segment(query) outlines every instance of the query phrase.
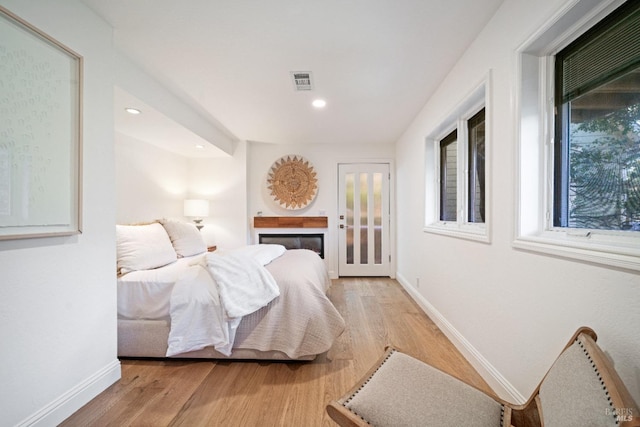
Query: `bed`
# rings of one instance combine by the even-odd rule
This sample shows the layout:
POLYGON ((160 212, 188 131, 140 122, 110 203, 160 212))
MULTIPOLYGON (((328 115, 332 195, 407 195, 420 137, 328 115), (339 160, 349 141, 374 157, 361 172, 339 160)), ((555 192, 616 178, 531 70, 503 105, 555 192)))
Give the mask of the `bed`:
POLYGON ((344 320, 326 295, 330 282, 323 260, 314 252, 307 250, 285 250, 281 245, 251 245, 233 250, 208 252, 200 233, 192 224, 168 220, 150 224, 117 226, 118 278, 118 357, 245 359, 272 360, 312 360, 318 355, 328 350, 345 328, 344 320))

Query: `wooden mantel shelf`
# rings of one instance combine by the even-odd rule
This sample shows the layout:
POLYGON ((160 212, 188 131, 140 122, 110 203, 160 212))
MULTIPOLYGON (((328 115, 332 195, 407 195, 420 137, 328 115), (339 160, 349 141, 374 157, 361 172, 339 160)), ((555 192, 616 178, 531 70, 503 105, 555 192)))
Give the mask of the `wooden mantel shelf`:
POLYGON ((256 216, 254 219, 254 228, 328 228, 328 217, 324 216, 284 216, 266 217, 256 216))

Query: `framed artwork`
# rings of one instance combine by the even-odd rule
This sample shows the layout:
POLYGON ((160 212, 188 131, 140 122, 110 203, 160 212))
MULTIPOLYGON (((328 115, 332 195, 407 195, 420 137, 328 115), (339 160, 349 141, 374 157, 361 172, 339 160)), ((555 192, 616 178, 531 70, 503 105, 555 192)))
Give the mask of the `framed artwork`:
POLYGON ((0 240, 67 235, 81 233, 82 101, 82 57, 4 8, 0 6, 0 240))

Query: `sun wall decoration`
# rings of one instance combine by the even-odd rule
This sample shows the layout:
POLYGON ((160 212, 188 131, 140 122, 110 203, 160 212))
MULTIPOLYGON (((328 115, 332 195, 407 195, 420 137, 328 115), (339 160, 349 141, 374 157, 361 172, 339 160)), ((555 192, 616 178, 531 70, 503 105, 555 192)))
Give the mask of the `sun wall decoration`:
POLYGON ((289 155, 279 159, 272 165, 268 175, 268 187, 274 200, 286 209, 295 210, 306 207, 315 198, 317 190, 317 174, 309 161, 300 156, 295 155, 293 156, 289 155))

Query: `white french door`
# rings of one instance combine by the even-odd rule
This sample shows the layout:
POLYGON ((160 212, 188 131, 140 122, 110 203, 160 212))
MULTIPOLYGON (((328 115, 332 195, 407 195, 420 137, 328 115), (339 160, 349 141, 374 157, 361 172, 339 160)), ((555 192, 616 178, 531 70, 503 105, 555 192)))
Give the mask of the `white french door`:
POLYGON ((353 164, 338 164, 339 184, 338 193, 339 201, 338 205, 339 225, 339 253, 338 275, 343 276, 390 276, 390 201, 389 192, 390 168, 388 163, 353 163, 353 164))

